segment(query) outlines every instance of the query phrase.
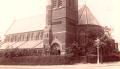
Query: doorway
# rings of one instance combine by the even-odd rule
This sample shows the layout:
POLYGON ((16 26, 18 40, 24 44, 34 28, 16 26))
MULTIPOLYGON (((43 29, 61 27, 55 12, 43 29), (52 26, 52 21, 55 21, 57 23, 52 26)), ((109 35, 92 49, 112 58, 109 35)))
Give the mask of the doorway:
POLYGON ((51 51, 50 54, 53 55, 60 55, 61 53, 60 49, 60 45, 57 43, 53 43, 51 47, 51 51))

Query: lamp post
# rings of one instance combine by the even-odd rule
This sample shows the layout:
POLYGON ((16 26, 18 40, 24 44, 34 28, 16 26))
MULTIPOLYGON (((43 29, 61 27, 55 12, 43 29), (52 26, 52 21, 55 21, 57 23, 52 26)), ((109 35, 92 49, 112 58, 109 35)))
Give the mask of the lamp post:
POLYGON ((100 58, 98 57, 100 57, 99 50, 100 46, 99 48, 100 41, 101 40, 97 38, 95 41, 96 42, 97 50, 97 64, 101 63, 100 62, 100 58))
POLYGON ((100 58, 98 57, 100 57, 99 54, 100 56, 99 51, 99 45, 97 45, 97 64, 101 63, 100 62, 100 58))

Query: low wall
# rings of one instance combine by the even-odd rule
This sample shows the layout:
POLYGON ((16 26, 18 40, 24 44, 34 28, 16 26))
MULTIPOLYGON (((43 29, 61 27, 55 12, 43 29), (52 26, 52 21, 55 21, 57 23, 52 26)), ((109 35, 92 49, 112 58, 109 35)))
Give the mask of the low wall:
POLYGON ((0 65, 65 65, 69 64, 80 63, 82 58, 78 58, 76 59, 73 57, 69 55, 70 56, 66 55, 68 56, 30 56, 16 57, 7 58, 3 57, 0 57, 0 65))
MULTIPOLYGON (((56 55, 54 56, 29 56, 15 57, 5 58, 7 57, 0 57, 0 65, 70 65, 78 63, 96 63, 97 59, 97 57, 95 56, 86 56, 88 57, 84 56, 79 56, 77 57, 69 55, 63 56, 56 55)), ((119 61, 120 59, 120 58, 113 56, 105 56, 102 58, 102 62, 100 58, 100 60, 101 64, 103 62, 107 62, 110 61, 108 62, 119 61)))

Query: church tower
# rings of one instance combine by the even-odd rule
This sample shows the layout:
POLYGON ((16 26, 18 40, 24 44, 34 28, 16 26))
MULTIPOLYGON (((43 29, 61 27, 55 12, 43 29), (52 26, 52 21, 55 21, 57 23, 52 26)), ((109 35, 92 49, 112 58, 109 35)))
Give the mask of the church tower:
MULTIPOLYGON (((48 32, 49 36, 48 38, 50 46, 51 52, 51 54, 65 54, 67 53, 66 49, 75 41, 76 41, 76 32, 78 21, 78 0, 51 0, 51 6, 50 4, 47 10, 47 25, 49 26, 49 30, 48 32), (54 53, 54 49, 60 50, 59 51, 58 53, 54 53)), ((46 44, 45 42, 44 44, 46 44)))

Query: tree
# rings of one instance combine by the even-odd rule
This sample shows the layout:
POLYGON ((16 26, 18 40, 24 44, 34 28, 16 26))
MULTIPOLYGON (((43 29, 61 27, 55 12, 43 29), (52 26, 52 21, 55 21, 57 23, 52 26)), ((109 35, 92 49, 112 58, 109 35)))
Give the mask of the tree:
POLYGON ((109 55, 113 55, 111 54, 116 53, 115 50, 115 46, 114 48, 115 44, 115 40, 112 38, 111 33, 111 29, 107 27, 104 27, 104 33, 100 38, 99 36, 100 42, 100 46, 99 44, 100 48, 100 55, 104 56, 109 55))

